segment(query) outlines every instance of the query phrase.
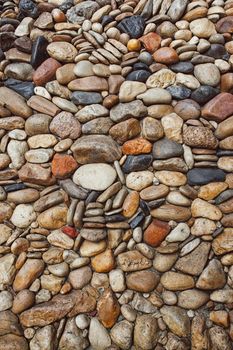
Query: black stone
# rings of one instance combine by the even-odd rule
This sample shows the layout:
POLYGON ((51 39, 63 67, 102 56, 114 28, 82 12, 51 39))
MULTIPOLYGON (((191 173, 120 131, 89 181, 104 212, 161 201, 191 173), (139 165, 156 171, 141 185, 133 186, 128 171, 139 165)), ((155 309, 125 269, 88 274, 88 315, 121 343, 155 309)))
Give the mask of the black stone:
POLYGON ((187 61, 188 62, 183 61, 185 62, 179 62, 170 66, 169 68, 173 71, 177 73, 183 73, 185 74, 192 73, 194 69, 194 67, 192 63, 187 61))
POLYGON ((154 159, 166 159, 174 157, 178 157, 182 155, 183 155, 183 149, 182 145, 176 142, 166 138, 162 138, 164 139, 158 141, 154 143, 153 148, 153 155, 154 159))
POLYGON ((191 97, 191 99, 202 105, 206 103, 216 96, 216 95, 220 93, 220 90, 211 86, 206 85, 202 85, 204 86, 201 86, 192 92, 191 97))
POLYGON ((102 96, 100 93, 94 92, 90 92, 76 91, 72 93, 71 98, 72 102, 73 102, 78 105, 81 104, 81 105, 85 105, 98 104, 102 102, 102 96))
POLYGON ((27 17, 37 18, 39 14, 39 12, 36 4, 31 0, 20 0, 19 5, 19 9, 21 13, 22 14, 26 17, 29 16, 27 17))
POLYGON ((4 186, 4 190, 8 193, 9 192, 11 192, 24 189, 28 187, 23 183, 14 183, 16 184, 12 184, 4 186))
POLYGON ((233 150, 224 150, 218 149, 216 153, 216 154, 218 157, 225 156, 233 156, 233 150))
POLYGON ((125 221, 125 217, 123 215, 119 214, 115 214, 113 215, 106 215, 105 217, 105 221, 106 223, 115 222, 120 222, 125 221))
POLYGON ((159 199, 148 202, 148 205, 150 209, 154 209, 159 207, 163 204, 164 204, 166 200, 165 198, 160 198, 162 199, 159 199))
POLYGON ((103 27, 110 23, 114 21, 114 17, 108 15, 104 15, 106 16, 103 16, 102 21, 102 25, 103 27))
POLYGON ((14 42, 16 38, 16 36, 11 32, 4 32, 0 33, 0 48, 4 51, 6 51, 14 47, 14 42))
POLYGON ((130 37, 133 38, 137 38, 141 37, 144 31, 145 27, 146 24, 144 19, 140 16, 132 16, 130 17, 124 18, 117 26, 117 27, 121 32, 129 34, 130 37))
POLYGON ((0 47, 0 61, 4 60, 5 59, 5 55, 2 49, 0 47))
POLYGON ((30 97, 34 95, 34 90, 35 86, 34 83, 30 82, 27 82, 14 79, 9 79, 4 82, 4 84, 5 86, 15 91, 25 98, 25 99, 29 99, 30 97))
POLYGON ((219 44, 212 44, 210 48, 205 52, 205 55, 212 57, 216 59, 222 59, 225 55, 227 53, 225 47, 223 45, 219 44))
POLYGON ((137 156, 129 155, 127 158, 122 168, 123 172, 128 173, 135 171, 147 170, 148 168, 151 164, 153 159, 152 155, 144 154, 140 155, 135 155, 137 156))
POLYGON ((94 190, 90 192, 87 197, 85 203, 86 205, 92 202, 95 202, 99 196, 102 192, 100 191, 94 191, 94 190))
POLYGON ((203 185, 207 184, 211 182, 220 181, 225 181, 226 175, 224 171, 220 169, 216 168, 195 168, 188 171, 187 176, 188 184, 191 185, 203 185))
POLYGON ((145 70, 136 70, 132 72, 127 75, 126 80, 131 81, 146 82, 146 81, 149 77, 151 74, 151 73, 145 70))
POLYGON ((143 212, 139 212, 130 223, 130 227, 133 229, 140 225, 144 219, 145 217, 144 213, 143 212))
POLYGON ((233 197, 233 189, 229 189, 227 190, 226 190, 218 195, 215 199, 215 204, 217 204, 217 205, 222 203, 223 202, 224 202, 229 199, 233 197))
POLYGON ((170 92, 170 93, 174 99, 181 100, 189 98, 191 94, 191 90, 186 87, 182 86, 168 86, 166 90, 170 92))
POLYGON ((46 49, 48 44, 48 43, 47 39, 42 36, 38 36, 34 42, 32 47, 31 64, 33 67, 35 69, 43 63, 49 56, 46 49))
POLYGON ((138 62, 133 65, 133 70, 135 71, 139 70, 143 70, 150 71, 150 69, 146 63, 140 62, 138 62))
POLYGON ((80 186, 78 186, 70 179, 66 179, 64 180, 60 180, 59 183, 60 187, 66 192, 73 198, 82 199, 82 200, 87 198, 88 192, 89 191, 85 189, 80 186))
POLYGON ((141 200, 140 201, 139 203, 140 207, 144 213, 146 215, 150 215, 150 209, 148 205, 145 201, 141 200))
POLYGON ((16 19, 7 18, 5 17, 6 18, 1 18, 0 21, 0 27, 4 26, 2 25, 10 24, 14 26, 16 28, 20 23, 20 21, 16 19))

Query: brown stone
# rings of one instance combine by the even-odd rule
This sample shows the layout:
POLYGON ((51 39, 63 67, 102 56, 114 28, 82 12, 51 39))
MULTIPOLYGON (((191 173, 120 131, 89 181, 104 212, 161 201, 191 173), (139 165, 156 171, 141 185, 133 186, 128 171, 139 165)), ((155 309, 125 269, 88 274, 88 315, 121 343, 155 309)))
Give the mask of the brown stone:
POLYGON ((81 126, 77 118, 74 118, 72 114, 70 112, 62 111, 62 112, 55 116, 49 126, 51 132, 63 139, 66 138, 76 139, 80 136, 81 132, 81 126))
POLYGON ((35 301, 35 294, 31 291, 27 289, 23 289, 15 296, 12 307, 12 312, 16 314, 18 314, 33 306, 33 305, 35 301))
POLYGON ((24 289, 29 287, 36 278, 40 276, 44 269, 44 264, 43 260, 35 259, 27 259, 25 263, 19 271, 16 276, 13 285, 14 290, 16 291, 20 291, 24 289))
POLYGON ((13 334, 6 334, 0 337, 0 349, 15 350, 28 350, 28 343, 26 339, 22 336, 20 336, 13 334))
POLYGON ((176 291, 189 289, 194 287, 195 285, 195 283, 194 278, 188 275, 171 271, 167 272, 165 272, 162 276, 160 282, 164 288, 165 288, 172 291, 176 291))
POLYGON ((41 113, 47 114, 51 116, 54 116, 60 112, 60 109, 54 104, 50 101, 40 96, 36 96, 34 95, 27 102, 30 107, 35 110, 41 113))
POLYGON ((233 95, 229 93, 225 92, 221 93, 216 96, 206 104, 204 106, 202 110, 202 116, 207 119, 214 120, 218 122, 220 122, 227 118, 229 116, 233 114, 233 95))
POLYGON ((147 228, 144 233, 144 241, 149 245, 155 247, 159 246, 168 234, 170 230, 170 228, 167 222, 165 222, 158 220, 154 219, 151 223, 147 228))
POLYGON ((144 270, 150 268, 152 265, 152 261, 151 261, 144 256, 138 251, 136 250, 131 250, 133 251, 129 251, 119 254, 119 255, 117 259, 117 263, 122 270, 127 272, 144 270))
POLYGON ((48 186, 54 184, 56 180, 52 175, 51 177, 51 172, 50 168, 45 168, 38 164, 35 164, 27 163, 18 171, 18 175, 21 180, 21 181, 42 185, 48 186))
POLYGON ((232 93, 233 91, 233 73, 226 73, 221 76, 221 91, 223 92, 227 92, 232 93))
POLYGON ((74 74, 74 70, 75 64, 71 63, 69 63, 62 66, 56 70, 56 78, 59 83, 63 85, 65 85, 72 81, 72 80, 76 79, 76 75, 74 74))
POLYGON ((208 264, 199 277, 196 283, 196 287, 200 289, 208 290, 212 290, 221 288, 225 285, 226 281, 226 277, 222 266, 219 260, 216 259, 212 259, 208 264))
POLYGON ((179 57, 176 51, 173 49, 169 47, 165 47, 158 49, 153 55, 153 57, 156 62, 168 65, 173 64, 179 61, 179 57))
POLYGON ((68 177, 77 169, 78 165, 74 158, 71 155, 63 154, 56 153, 52 161, 51 167, 52 173, 56 178, 63 179, 68 177))
POLYGON ((173 107, 174 106, 162 104, 157 104, 148 107, 148 116, 159 119, 168 114, 170 114, 174 112, 173 107))
POLYGON ((112 75, 108 78, 109 92, 111 94, 118 94, 118 93, 120 89, 121 84, 123 83, 125 79, 120 75, 112 75))
POLYGON ((36 86, 42 86, 44 85, 55 77, 56 70, 60 67, 61 67, 61 64, 56 60, 52 58, 49 58, 43 62, 36 70, 33 75, 33 80, 36 86))
MULTIPOLYGON (((69 294, 64 295, 58 295, 54 297, 49 301, 44 303, 41 303, 35 306, 30 309, 23 312, 20 316, 20 321, 23 326, 27 327, 38 326, 42 327, 46 325, 50 324, 61 319, 66 316, 70 312, 72 312, 72 316, 69 317, 74 316, 73 311, 76 305, 81 302, 80 309, 84 309, 82 301, 84 296, 82 291, 76 291, 69 294)), ((87 307, 87 312, 90 311, 87 307)), ((79 312, 75 313, 78 314, 79 312)))
POLYGON ((126 283, 128 288, 133 290, 136 291, 144 293, 150 292, 154 290, 158 284, 160 278, 158 273, 153 272, 149 270, 145 270, 143 271, 139 271, 131 273, 126 276, 126 283))
POLYGON ((131 139, 135 137, 139 134, 141 130, 140 123, 137 119, 131 118, 127 120, 119 123, 110 128, 109 133, 112 137, 115 140, 120 144, 124 143, 126 141, 131 139))
POLYGON ((147 51, 151 53, 154 53, 159 47, 161 43, 161 38, 157 33, 151 32, 143 36, 139 39, 142 43, 146 50, 147 51))
POLYGON ((135 139, 127 141, 123 144, 122 149, 123 154, 132 155, 137 155, 146 153, 150 153, 152 149, 152 144, 147 140, 141 137, 135 139))
POLYGON ((220 326, 227 328, 229 324, 229 319, 228 312, 224 310, 219 310, 215 311, 211 311, 209 317, 211 321, 220 326))
POLYGON ((101 273, 105 273, 109 272, 114 268, 115 264, 114 256, 112 250, 108 249, 103 252, 97 255, 91 259, 91 264, 93 269, 97 272, 101 273))
POLYGON ((169 204, 165 204, 157 208, 152 210, 151 213, 152 217, 162 220, 167 221, 174 220, 180 222, 189 220, 189 219, 191 216, 191 212, 189 208, 186 208, 179 206, 169 204))
POLYGON ((233 16, 228 16, 219 20, 216 25, 216 30, 220 33, 233 33, 233 16))
POLYGON ((68 88, 73 91, 79 90, 80 91, 102 91, 107 90, 108 92, 108 84, 106 79, 95 76, 89 76, 91 77, 87 77, 76 79, 72 81, 68 84, 68 88))
POLYGON ((218 141, 211 130, 209 128, 200 126, 187 126, 185 125, 183 129, 183 141, 186 145, 194 147, 197 147, 211 149, 216 149, 218 145, 218 141))
POLYGON ((131 191, 127 196, 124 201, 122 208, 123 208, 123 215, 128 218, 132 217, 136 212, 139 206, 139 195, 137 191, 131 191))
POLYGON ((29 104, 28 106, 27 104, 23 97, 14 91, 6 87, 0 87, 0 104, 7 108, 14 115, 25 118, 29 117, 32 113, 32 111, 29 104))
POLYGON ((100 321, 101 321, 105 328, 110 328, 115 324, 120 313, 120 306, 116 298, 113 293, 110 289, 107 289, 100 298, 97 305, 98 317, 100 321))
POLYGON ((227 253, 233 251, 233 229, 231 228, 225 228, 223 232, 215 238, 212 244, 212 248, 213 248, 215 254, 218 255, 226 254, 227 253))
POLYGON ((42 227, 50 230, 54 230, 60 228, 66 224, 67 220, 67 213, 68 209, 65 205, 61 205, 59 206, 55 206, 46 210, 37 216, 38 224, 42 227))

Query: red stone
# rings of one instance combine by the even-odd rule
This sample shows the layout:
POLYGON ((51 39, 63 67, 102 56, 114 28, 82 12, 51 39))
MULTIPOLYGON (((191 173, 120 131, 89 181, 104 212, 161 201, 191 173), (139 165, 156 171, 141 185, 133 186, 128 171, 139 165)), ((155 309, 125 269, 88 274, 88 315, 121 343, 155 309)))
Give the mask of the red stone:
POLYGON ((229 93, 224 92, 222 93, 221 93, 216 96, 206 104, 204 106, 202 110, 202 116, 207 119, 214 120, 218 122, 222 121, 228 117, 233 114, 233 95, 229 93))
POLYGON ((58 61, 52 58, 49 58, 43 62, 36 70, 33 75, 33 80, 36 86, 37 85, 42 86, 46 84, 48 82, 52 80, 55 76, 56 71, 61 65, 58 61))
POLYGON ((154 60, 158 63, 160 63, 168 65, 173 64, 179 61, 179 57, 176 51, 172 48, 167 47, 163 47, 163 48, 158 49, 153 55, 154 60))
POLYGON ((143 36, 139 39, 143 44, 143 45, 148 52, 153 53, 160 47, 161 42, 161 38, 157 33, 151 32, 143 36))
POLYGON ((65 178, 69 176, 77 169, 78 165, 78 164, 75 160, 71 155, 61 154, 56 153, 52 161, 52 164, 51 169, 54 176, 61 179, 65 178))
POLYGON ((233 33, 233 16, 228 16, 219 20, 216 25, 216 30, 220 33, 233 33))
POLYGON ((62 228, 62 232, 66 234, 67 235, 72 238, 76 238, 78 235, 79 234, 74 227, 69 226, 65 226, 62 228))
POLYGON ((170 230, 170 227, 167 222, 161 221, 156 219, 155 218, 147 228, 144 233, 144 242, 153 247, 158 247, 168 234, 170 230))

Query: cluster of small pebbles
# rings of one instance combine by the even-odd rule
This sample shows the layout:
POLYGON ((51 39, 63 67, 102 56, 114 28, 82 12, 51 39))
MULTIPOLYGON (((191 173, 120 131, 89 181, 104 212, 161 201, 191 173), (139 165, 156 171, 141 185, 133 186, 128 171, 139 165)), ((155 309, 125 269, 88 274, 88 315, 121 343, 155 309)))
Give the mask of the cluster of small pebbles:
POLYGON ((0 0, 0 350, 229 350, 233 350, 233 29, 233 0, 0 0))

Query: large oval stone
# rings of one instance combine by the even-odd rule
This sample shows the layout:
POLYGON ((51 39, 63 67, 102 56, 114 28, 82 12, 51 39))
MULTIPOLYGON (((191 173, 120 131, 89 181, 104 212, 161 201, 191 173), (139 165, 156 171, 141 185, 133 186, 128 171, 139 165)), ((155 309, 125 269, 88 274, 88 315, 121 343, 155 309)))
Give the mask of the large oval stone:
POLYGON ((110 137, 102 135, 90 135, 88 136, 84 136, 80 138, 72 145, 71 149, 74 154, 76 161, 82 164, 91 163, 98 163, 105 162, 110 163, 121 158, 121 152, 120 148, 114 140, 110 137), (95 152, 92 151, 95 150, 95 152))
POLYGON ((87 164, 82 166, 77 169, 73 177, 73 180, 76 184, 88 189, 100 191, 104 190, 110 186, 114 181, 116 177, 116 172, 114 168, 107 164, 102 163, 98 163, 96 164, 87 164))

